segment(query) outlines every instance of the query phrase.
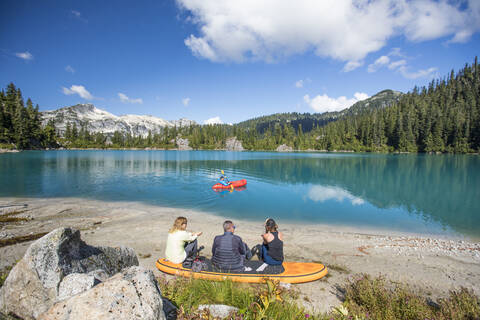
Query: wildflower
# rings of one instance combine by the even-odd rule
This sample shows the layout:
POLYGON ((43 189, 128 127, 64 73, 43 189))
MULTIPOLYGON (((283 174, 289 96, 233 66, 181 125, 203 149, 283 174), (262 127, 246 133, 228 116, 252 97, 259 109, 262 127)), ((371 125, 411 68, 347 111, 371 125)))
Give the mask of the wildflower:
POLYGON ((305 318, 309 318, 311 316, 309 314, 305 314, 305 318))

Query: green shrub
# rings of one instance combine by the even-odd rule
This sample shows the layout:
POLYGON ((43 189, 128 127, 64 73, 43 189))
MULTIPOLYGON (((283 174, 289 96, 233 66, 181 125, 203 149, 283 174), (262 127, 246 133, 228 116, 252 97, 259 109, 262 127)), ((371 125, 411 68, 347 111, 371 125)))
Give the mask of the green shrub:
POLYGON ((394 319, 436 319, 440 320, 445 319, 480 319, 480 300, 473 292, 463 288, 458 292, 452 290, 448 298, 439 299, 437 303, 433 303, 413 292, 404 285, 388 282, 382 277, 372 278, 367 275, 360 275, 349 281, 346 287, 344 305, 351 316, 361 319, 365 318, 374 319, 383 319, 387 320, 394 319))
POLYGON ((7 278, 10 271, 13 267, 14 266, 9 266, 0 271, 0 287, 2 287, 6 279, 7 278))
MULTIPOLYGON (((173 280, 167 281, 163 278, 159 278, 159 284, 163 295, 169 299, 180 308, 179 313, 179 319, 211 319, 206 313, 197 311, 198 304, 223 304, 233 306, 239 309, 237 313, 232 315, 232 319, 253 319, 257 320, 262 319, 295 319, 304 320, 306 316, 304 309, 295 303, 296 293, 282 289, 277 282, 268 281, 264 284, 257 285, 253 285, 234 283, 230 281, 212 281, 193 279, 177 278, 173 280)), ((307 315, 308 318, 315 319, 313 316, 307 315)))
POLYGON ((472 291, 465 288, 461 288, 460 291, 451 291, 448 299, 439 299, 439 303, 440 307, 439 314, 445 319, 459 320, 470 319, 480 319, 480 301, 479 297, 475 295, 472 291))

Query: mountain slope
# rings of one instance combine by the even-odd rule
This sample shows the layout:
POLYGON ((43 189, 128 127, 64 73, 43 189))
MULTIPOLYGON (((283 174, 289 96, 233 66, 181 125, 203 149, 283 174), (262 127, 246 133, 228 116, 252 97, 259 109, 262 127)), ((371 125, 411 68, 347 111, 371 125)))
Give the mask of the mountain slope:
POLYGON ((63 135, 66 129, 67 124, 76 125, 79 130, 85 124, 88 131, 94 133, 99 132, 110 135, 117 131, 124 133, 129 133, 134 136, 139 136, 146 137, 151 130, 152 133, 159 132, 162 128, 175 126, 180 127, 196 124, 194 121, 182 118, 181 120, 169 121, 157 117, 146 115, 129 115, 117 116, 98 108, 91 104, 79 104, 74 106, 62 108, 57 110, 41 112, 43 127, 52 119, 54 120, 56 129, 63 135))
POLYGON ((314 113, 278 113, 251 119, 238 123, 237 126, 241 128, 254 128, 260 133, 264 133, 269 127, 273 127, 277 124, 283 125, 288 124, 297 130, 300 124, 301 124, 303 132, 309 132, 317 126, 321 127, 329 123, 347 116, 359 114, 365 111, 376 109, 384 108, 393 104, 399 100, 403 93, 391 90, 384 90, 367 99, 358 102, 348 108, 338 112, 314 113))

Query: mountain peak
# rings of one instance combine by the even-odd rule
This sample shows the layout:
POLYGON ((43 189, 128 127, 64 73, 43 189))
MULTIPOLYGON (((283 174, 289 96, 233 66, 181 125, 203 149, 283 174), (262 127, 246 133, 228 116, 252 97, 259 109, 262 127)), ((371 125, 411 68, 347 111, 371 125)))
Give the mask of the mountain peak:
POLYGON ((175 121, 168 121, 161 118, 149 115, 139 115, 129 114, 121 116, 114 115, 104 110, 97 108, 92 104, 78 104, 73 106, 61 108, 53 111, 42 112, 42 123, 45 125, 50 119, 54 120, 56 129, 62 134, 65 132, 67 124, 75 125, 79 128, 85 125, 90 132, 99 132, 110 135, 116 131, 127 132, 135 136, 147 136, 150 132, 154 133, 159 132, 165 127, 182 126, 188 126, 196 124, 194 121, 183 118, 175 121))

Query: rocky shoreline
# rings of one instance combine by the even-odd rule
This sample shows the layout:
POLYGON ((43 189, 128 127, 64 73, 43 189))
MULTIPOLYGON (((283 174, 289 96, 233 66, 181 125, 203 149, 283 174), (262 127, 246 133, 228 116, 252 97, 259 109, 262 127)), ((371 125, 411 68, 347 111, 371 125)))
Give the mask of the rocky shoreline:
MULTIPOLYGON (((354 274, 365 273, 375 276, 382 275, 393 281, 403 283, 434 298, 444 296, 451 290, 466 286, 480 296, 480 243, 476 240, 446 238, 398 233, 387 230, 371 230, 323 225, 308 225, 277 222, 285 236, 285 255, 289 261, 317 261, 325 264, 329 269, 329 276, 320 281, 295 285, 300 293, 300 300, 308 310, 327 311, 341 302, 338 297, 338 287, 346 283, 354 274)), ((189 220, 189 230, 205 232, 198 241, 207 248, 203 251, 208 255, 211 250, 211 242, 215 235, 221 233, 221 224, 226 217, 190 210, 152 206, 134 202, 106 202, 94 200, 71 198, 37 199, 0 198, 0 217, 18 220, 0 224, 0 243, 10 243, 0 246, 0 269, 13 264, 23 257, 32 241, 29 237, 49 232, 60 227, 72 227, 81 230, 83 239, 92 245, 117 247, 121 245, 132 248, 137 253, 139 265, 157 276, 165 276, 155 268, 155 261, 164 255, 167 232, 176 216, 186 216, 189 220)), ((236 220, 237 232, 249 245, 258 244, 263 228, 262 222, 236 220)))

